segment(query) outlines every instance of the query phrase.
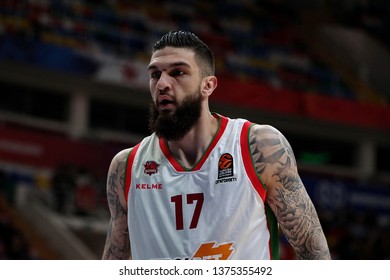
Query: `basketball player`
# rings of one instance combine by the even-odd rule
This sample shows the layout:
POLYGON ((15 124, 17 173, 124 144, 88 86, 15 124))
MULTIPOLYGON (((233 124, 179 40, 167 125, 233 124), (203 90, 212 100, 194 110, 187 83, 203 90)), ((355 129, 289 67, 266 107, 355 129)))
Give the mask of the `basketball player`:
POLYGON ((315 209, 298 174, 296 162, 290 145, 281 133, 272 126, 255 124, 243 119, 232 119, 209 111, 208 99, 218 85, 214 72, 214 58, 210 49, 194 34, 182 31, 166 33, 154 46, 148 70, 152 100, 150 126, 153 133, 136 146, 119 152, 113 159, 108 171, 107 194, 111 216, 103 259, 197 259, 278 259, 278 229, 279 225, 299 259, 330 259, 327 243, 315 209))

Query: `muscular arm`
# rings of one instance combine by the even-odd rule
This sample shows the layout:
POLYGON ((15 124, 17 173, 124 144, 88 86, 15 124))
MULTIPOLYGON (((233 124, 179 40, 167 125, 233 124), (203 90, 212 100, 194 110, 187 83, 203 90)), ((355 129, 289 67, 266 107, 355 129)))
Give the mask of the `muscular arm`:
POLYGON ((102 259, 130 259, 130 243, 128 234, 127 207, 124 192, 124 180, 126 161, 129 150, 124 150, 117 154, 113 159, 110 165, 107 178, 107 196, 109 208, 111 216, 108 229, 106 242, 103 254, 102 259))
POLYGON ((265 125, 256 125, 251 129, 250 136, 250 146, 253 159, 258 173, 267 187, 267 196, 266 201, 274 213, 284 234, 294 249, 299 259, 330 259, 330 255, 326 239, 323 232, 319 219, 314 206, 301 180, 297 170, 297 166, 293 152, 289 144, 283 135, 273 127, 265 125))

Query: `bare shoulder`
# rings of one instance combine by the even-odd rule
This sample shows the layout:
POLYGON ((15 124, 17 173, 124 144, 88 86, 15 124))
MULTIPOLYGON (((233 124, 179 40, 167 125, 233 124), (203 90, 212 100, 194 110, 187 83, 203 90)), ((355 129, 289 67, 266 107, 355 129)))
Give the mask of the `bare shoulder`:
POLYGON ((128 148, 120 151, 114 156, 111 162, 108 173, 108 183, 107 181, 108 186, 112 185, 123 184, 122 179, 123 181, 126 167, 127 158, 132 148, 128 148))
POLYGON ((121 205, 125 208, 127 207, 125 202, 124 195, 125 176, 126 168, 126 164, 128 156, 132 148, 129 148, 119 151, 113 158, 110 165, 107 178, 107 194, 109 201, 108 201, 110 206, 113 201, 110 201, 110 198, 115 200, 119 199, 121 205))
POLYGON ((295 192, 305 193, 304 187, 298 174, 297 166, 293 151, 287 140, 281 132, 275 128, 269 125, 254 125, 251 130, 249 136, 250 149, 252 154, 252 158, 256 169, 263 182, 267 188, 267 201, 277 216, 281 210, 279 200, 283 196, 288 196, 295 192))
POLYGON ((129 154, 132 149, 133 148, 128 148, 120 151, 113 157, 111 164, 118 165, 122 165, 120 164, 126 163, 127 158, 129 154))
POLYGON ((294 193, 298 192, 300 195, 305 194, 303 184, 298 174, 297 166, 293 151, 287 140, 281 132, 272 126, 266 125, 254 125, 249 134, 250 148, 255 166, 258 173, 267 188, 267 201, 277 215, 281 209, 279 209, 280 205, 278 200, 283 196, 290 196, 294 193))
POLYGON ((292 148, 287 140, 281 132, 273 126, 267 125, 260 125, 256 124, 251 128, 249 137, 251 153, 257 169, 263 180, 267 181, 271 180, 275 173, 282 171, 283 169, 296 170, 296 163, 292 148))

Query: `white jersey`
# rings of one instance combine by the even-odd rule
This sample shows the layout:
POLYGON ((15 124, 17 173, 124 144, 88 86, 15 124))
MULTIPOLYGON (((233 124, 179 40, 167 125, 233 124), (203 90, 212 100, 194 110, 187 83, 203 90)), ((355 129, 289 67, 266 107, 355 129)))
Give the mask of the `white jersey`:
POLYGON ((219 121, 219 128, 212 142, 199 162, 190 170, 183 167, 172 155, 166 142, 153 134, 132 149, 127 160, 126 181, 126 196, 128 204, 128 224, 132 258, 138 259, 278 259, 278 237, 276 220, 269 208, 265 205, 266 190, 255 170, 249 148, 249 131, 251 123, 242 119, 231 119, 218 115, 214 115, 219 121))

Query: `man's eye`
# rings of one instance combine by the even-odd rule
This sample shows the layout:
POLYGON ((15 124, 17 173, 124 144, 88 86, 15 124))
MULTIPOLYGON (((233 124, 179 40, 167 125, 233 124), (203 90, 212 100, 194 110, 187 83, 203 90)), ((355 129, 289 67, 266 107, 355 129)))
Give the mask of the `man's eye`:
POLYGON ((174 76, 179 76, 184 74, 184 72, 179 70, 176 70, 172 71, 171 75, 174 76))
POLYGON ((150 77, 154 79, 155 78, 159 78, 161 75, 161 73, 157 71, 156 72, 152 72, 150 75, 150 77))

